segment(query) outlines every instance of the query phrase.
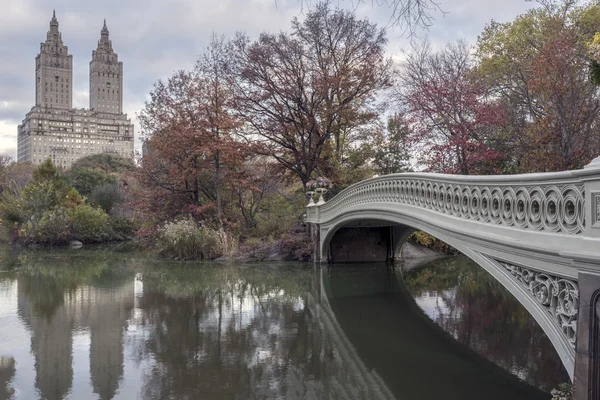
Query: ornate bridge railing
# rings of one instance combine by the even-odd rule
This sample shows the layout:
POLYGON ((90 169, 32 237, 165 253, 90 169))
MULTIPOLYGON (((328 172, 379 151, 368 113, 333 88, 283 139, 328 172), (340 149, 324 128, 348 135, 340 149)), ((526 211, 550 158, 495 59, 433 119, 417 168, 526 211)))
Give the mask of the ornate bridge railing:
MULTIPOLYGON (((597 177, 600 172, 584 169, 579 171, 497 176, 465 176, 419 173, 411 173, 387 175, 363 181, 344 190, 324 205, 307 207, 306 222, 317 222, 323 219, 328 219, 356 205, 374 203, 394 203, 415 206, 461 219, 534 231, 556 232, 566 234, 580 234, 586 230, 586 177, 593 171, 597 177)), ((600 220, 600 201, 596 198, 594 221, 600 220)))

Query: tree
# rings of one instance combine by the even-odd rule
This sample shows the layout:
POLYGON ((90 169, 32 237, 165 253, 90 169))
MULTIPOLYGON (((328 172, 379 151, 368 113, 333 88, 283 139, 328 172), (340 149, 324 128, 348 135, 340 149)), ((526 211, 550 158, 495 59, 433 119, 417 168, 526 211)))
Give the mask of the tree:
POLYGON ((158 217, 169 218, 181 212, 189 212, 198 219, 210 221, 215 210, 215 220, 220 224, 222 217, 222 184, 236 185, 236 171, 246 155, 244 143, 236 138, 236 130, 241 124, 233 111, 231 83, 229 66, 232 48, 222 37, 213 36, 205 52, 191 72, 179 71, 166 82, 158 81, 150 95, 151 99, 139 115, 147 150, 141 160, 137 176, 144 190, 137 204, 149 211, 158 210, 158 217))
POLYGON ((86 168, 95 170, 99 170, 107 174, 115 173, 120 174, 127 171, 132 171, 135 169, 135 165, 132 159, 112 154, 93 154, 79 159, 72 164, 71 170, 82 168, 86 168))
MULTIPOLYGON (((122 202, 127 184, 127 175, 135 172, 135 165, 131 159, 111 154, 95 154, 78 159, 65 174, 66 181, 75 188, 82 196, 86 196, 92 204, 102 207, 106 213, 110 213, 115 205, 123 203, 122 202)), ((125 211, 122 209, 116 213, 125 211)))
POLYGON ((419 162, 426 166, 427 170, 432 172, 472 174, 498 173, 504 156, 491 145, 504 122, 505 111, 501 104, 493 98, 489 97, 484 86, 472 77, 473 62, 469 49, 465 42, 460 41, 455 44, 450 44, 438 52, 433 52, 428 44, 424 43, 411 54, 403 66, 397 91, 399 100, 406 113, 411 129, 409 136, 411 142, 416 145, 419 162))
POLYGON ((95 188, 107 184, 116 184, 117 182, 115 176, 106 173, 95 169, 84 167, 81 168, 77 167, 72 167, 66 174, 66 178, 70 185, 72 185, 82 196, 89 196, 95 188))
POLYGON ((275 166, 266 157, 256 157, 247 161, 242 167, 244 176, 247 184, 238 186, 232 189, 232 195, 235 200, 231 202, 236 205, 245 223, 246 230, 250 231, 256 227, 256 218, 259 213, 265 197, 275 193, 281 184, 281 179, 277 175, 275 166))
POLYGON ((375 147, 374 165, 375 164, 377 173, 381 175, 404 172, 408 172, 412 170, 410 162, 411 151, 409 141, 410 131, 410 127, 403 114, 397 113, 388 118, 387 129, 386 134, 379 139, 375 147))
MULTIPOLYGON (((435 11, 441 11, 438 2, 431 0, 392 0, 388 1, 382 1, 372 2, 372 4, 383 7, 387 7, 390 11, 389 23, 394 26, 397 26, 403 29, 405 33, 412 37, 416 35, 417 30, 422 29, 428 29, 432 24, 434 19, 432 13, 435 11)), ((356 8, 359 5, 367 2, 364 0, 352 1, 352 6, 356 8)), ((310 5, 310 0, 300 0, 303 5, 310 5)))
POLYGON ((516 18, 513 22, 502 24, 492 21, 479 38, 477 47, 478 75, 493 95, 506 104, 507 116, 505 142, 516 171, 524 172, 551 171, 580 168, 591 160, 600 150, 598 119, 600 110, 595 95, 595 89, 589 80, 588 71, 587 43, 591 40, 600 20, 600 6, 594 2, 581 6, 570 0, 560 1, 548 0, 541 2, 542 6, 516 18))
POLYGON ((292 33, 262 34, 256 42, 251 42, 244 36, 237 36, 236 47, 239 56, 236 70, 238 74, 238 106, 245 116, 248 125, 247 138, 262 146, 261 153, 275 158, 282 168, 296 175, 304 186, 316 173, 329 176, 335 180, 348 152, 358 140, 362 128, 374 123, 381 109, 375 95, 390 85, 390 61, 385 58, 384 47, 387 41, 383 30, 365 20, 359 20, 349 11, 330 9, 328 3, 320 3, 309 11, 303 21, 292 20, 292 33))

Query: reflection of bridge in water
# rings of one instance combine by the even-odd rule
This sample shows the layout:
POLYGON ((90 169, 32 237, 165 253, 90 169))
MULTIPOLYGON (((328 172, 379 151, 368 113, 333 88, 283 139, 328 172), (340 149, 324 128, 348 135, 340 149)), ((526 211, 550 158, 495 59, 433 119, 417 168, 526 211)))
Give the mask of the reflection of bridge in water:
POLYGON ((311 310, 315 313, 327 339, 332 341, 340 358, 340 364, 351 369, 352 375, 342 374, 331 379, 345 379, 335 386, 345 387, 348 399, 439 399, 485 399, 489 400, 520 399, 545 399, 547 395, 522 381, 491 362, 459 344, 424 314, 393 269, 376 268, 365 274, 363 266, 351 271, 338 268, 320 269, 315 271, 314 286, 308 300, 311 310))
POLYGON ((453 246, 486 270, 515 296, 536 320, 553 343, 567 371, 574 380, 577 400, 600 399, 600 357, 600 316, 596 311, 600 302, 600 156, 582 170, 550 173, 497 176, 464 176, 418 173, 393 174, 366 180, 345 189, 328 202, 309 203, 306 209, 306 222, 311 225, 316 260, 334 263, 388 261, 394 259, 401 245, 414 230, 422 230, 453 246))
POLYGON ((94 391, 102 400, 113 398, 118 388, 119 382, 123 376, 123 339, 126 323, 134 304, 133 279, 116 287, 98 287, 82 285, 74 290, 65 292, 56 309, 46 314, 37 307, 24 285, 33 283, 19 278, 18 289, 18 308, 19 316, 31 332, 31 350, 35 359, 36 378, 35 385, 43 399, 63 399, 69 392, 73 383, 73 333, 79 331, 89 331, 90 337, 89 364, 90 368, 90 377, 94 391))

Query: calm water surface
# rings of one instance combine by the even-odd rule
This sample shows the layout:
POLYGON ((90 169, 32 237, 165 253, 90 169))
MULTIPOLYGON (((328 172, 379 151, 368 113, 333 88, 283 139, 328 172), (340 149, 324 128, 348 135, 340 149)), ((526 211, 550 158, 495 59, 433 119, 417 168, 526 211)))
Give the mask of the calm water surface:
POLYGON ((2 247, 0 266, 0 399, 411 399, 549 399, 548 391, 568 378, 551 344, 525 310, 485 272, 462 257, 447 258, 413 270, 368 266, 338 266, 324 270, 301 264, 285 264, 237 266, 157 261, 140 254, 115 252, 113 248, 22 251, 18 254, 2 247))

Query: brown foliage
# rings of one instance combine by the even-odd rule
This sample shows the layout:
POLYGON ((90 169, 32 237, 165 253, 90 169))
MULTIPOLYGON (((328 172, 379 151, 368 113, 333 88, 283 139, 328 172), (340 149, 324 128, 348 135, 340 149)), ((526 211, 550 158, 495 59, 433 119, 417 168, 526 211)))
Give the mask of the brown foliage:
POLYGON ((292 32, 275 34, 263 33, 257 41, 251 43, 247 37, 240 35, 236 38, 238 87, 238 106, 248 125, 247 138, 261 145, 261 153, 275 158, 282 168, 295 174, 304 185, 316 174, 336 179, 347 152, 360 134, 360 129, 376 121, 381 107, 375 100, 376 93, 390 85, 390 62, 384 56, 385 33, 374 24, 356 18, 351 12, 340 10, 332 11, 326 3, 321 3, 308 12, 304 21, 293 20, 292 32))
POLYGON ((137 178, 140 183, 137 206, 150 212, 157 213, 160 218, 169 218, 179 213, 190 213, 197 219, 222 221, 222 186, 237 186, 244 180, 237 171, 247 154, 246 145, 235 136, 241 123, 232 109, 233 94, 229 72, 231 46, 221 38, 214 37, 204 55, 200 59, 192 72, 179 71, 165 83, 160 81, 155 86, 150 99, 139 117, 145 138, 146 151, 141 160, 137 178))

